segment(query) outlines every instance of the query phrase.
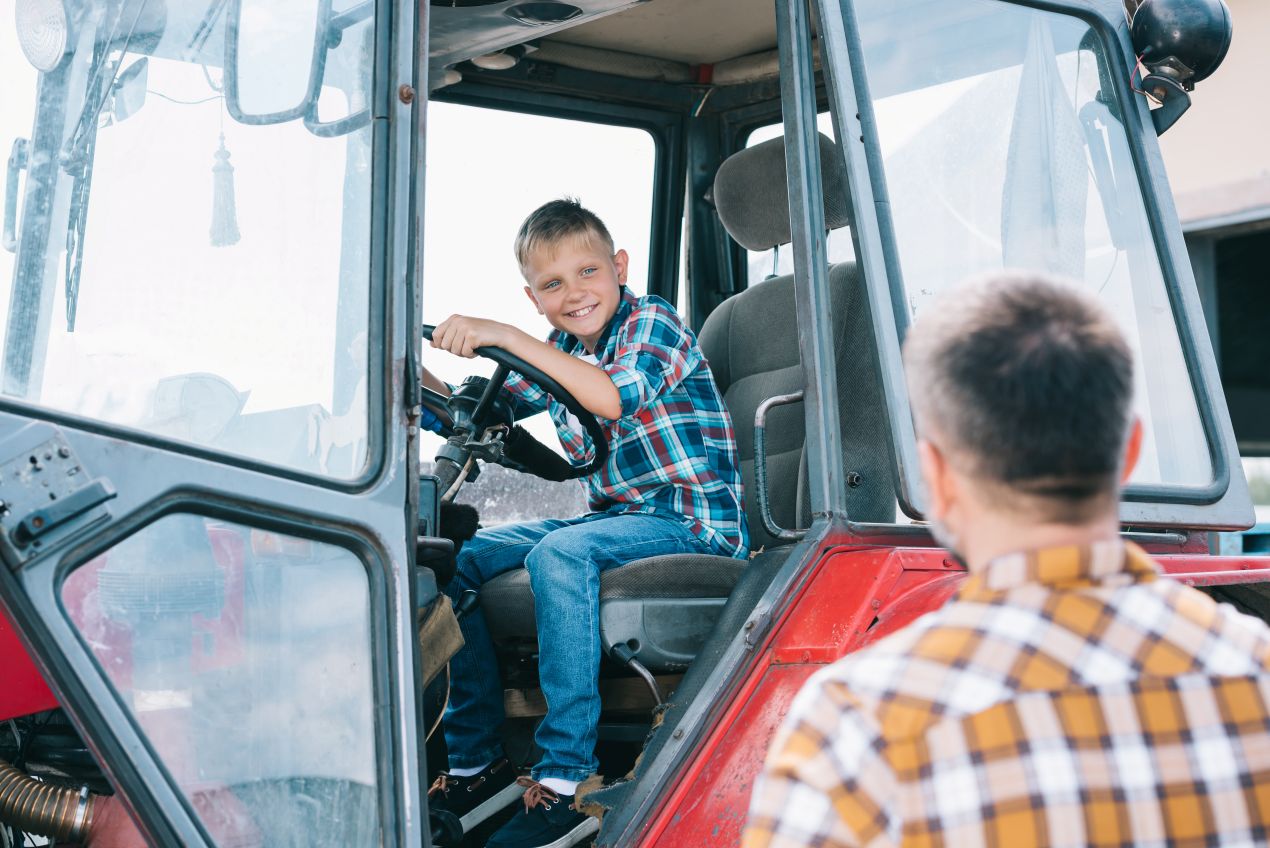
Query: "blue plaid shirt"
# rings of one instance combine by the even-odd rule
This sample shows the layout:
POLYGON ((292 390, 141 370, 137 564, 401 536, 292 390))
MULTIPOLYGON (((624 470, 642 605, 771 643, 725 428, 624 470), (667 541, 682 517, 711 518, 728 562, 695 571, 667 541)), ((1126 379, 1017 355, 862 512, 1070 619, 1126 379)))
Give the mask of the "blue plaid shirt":
MULTIPOLYGON (((730 417, 695 336, 666 301, 656 296, 638 298, 624 288, 620 305, 594 350, 598 365, 618 388, 622 416, 615 421, 596 417, 606 432, 610 451, 606 464, 583 480, 591 510, 599 512, 659 514, 685 522, 693 533, 721 555, 745 558, 749 545, 735 437, 730 417)), ((572 422, 564 406, 513 371, 504 386, 514 396, 517 418, 548 409, 568 458, 575 465, 585 464, 595 455, 590 435, 572 422)), ((546 341, 564 352, 581 357, 588 353, 578 338, 555 329, 546 341)))

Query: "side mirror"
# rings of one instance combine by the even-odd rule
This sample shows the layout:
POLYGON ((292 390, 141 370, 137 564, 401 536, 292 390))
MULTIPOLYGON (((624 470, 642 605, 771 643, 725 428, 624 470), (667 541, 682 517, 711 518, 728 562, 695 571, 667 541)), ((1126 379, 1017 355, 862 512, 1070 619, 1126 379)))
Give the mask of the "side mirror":
POLYGON ((233 119, 243 124, 272 124, 293 120, 305 114, 318 97, 325 51, 323 43, 329 20, 331 0, 230 0, 225 41, 224 83, 226 108, 233 119))
POLYGON ((142 57, 120 73, 111 88, 109 117, 110 123, 118 123, 130 117, 142 108, 146 100, 148 69, 148 57, 142 57))
POLYGON ((305 127, 315 135, 326 137, 340 136, 365 127, 370 122, 370 104, 374 51, 373 0, 365 0, 358 5, 333 17, 319 43, 319 51, 323 54, 319 62, 320 77, 318 95, 310 104, 303 119, 305 127))

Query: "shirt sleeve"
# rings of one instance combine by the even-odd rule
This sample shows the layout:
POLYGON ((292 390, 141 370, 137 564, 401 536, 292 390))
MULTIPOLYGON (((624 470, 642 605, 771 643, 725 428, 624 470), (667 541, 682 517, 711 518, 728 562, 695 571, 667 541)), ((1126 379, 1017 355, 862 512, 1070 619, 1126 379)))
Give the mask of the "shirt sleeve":
POLYGON ((850 696, 834 690, 842 684, 834 682, 819 683, 813 679, 795 701, 775 740, 754 788, 742 848, 791 848, 808 845, 842 848, 872 845, 891 831, 894 820, 884 800, 895 782, 877 752, 877 736, 870 720, 849 706, 850 696))
POLYGON ((702 358, 699 349, 677 315, 668 307, 655 302, 644 302, 629 315, 618 332, 617 348, 612 362, 602 367, 620 393, 621 417, 633 417, 666 393, 672 391, 700 365, 702 358))
POLYGON ((517 372, 510 372, 503 386, 504 393, 509 396, 513 409, 513 418, 518 421, 544 411, 548 408, 548 395, 536 385, 527 380, 517 372))

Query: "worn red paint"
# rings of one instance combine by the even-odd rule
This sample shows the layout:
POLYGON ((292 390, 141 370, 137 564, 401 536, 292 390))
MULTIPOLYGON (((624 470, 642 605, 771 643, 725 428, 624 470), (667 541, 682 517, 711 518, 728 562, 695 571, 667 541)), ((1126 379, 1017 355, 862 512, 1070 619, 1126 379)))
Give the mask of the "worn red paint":
POLYGON ((51 709, 57 705, 57 701, 44 679, 20 641, 11 623, 4 612, 0 610, 0 721, 51 709))
MULTIPOLYGON (((225 578, 224 603, 216 616, 194 615, 191 622, 193 645, 191 653, 192 668, 197 672, 236 665, 242 661, 241 633, 245 628, 244 544, 241 534, 232 529, 213 525, 207 528, 215 562, 222 568, 225 578)), ((86 563, 74 571, 62 585, 61 594, 66 613, 82 637, 92 645, 99 661, 110 663, 117 685, 130 686, 131 666, 131 635, 127 628, 111 620, 99 607, 97 591, 98 575, 108 561, 108 553, 86 563)), ((10 621, 0 611, 0 721, 44 711, 59 706, 56 698, 17 636, 10 621)))
MULTIPOLYGON (((739 843, 753 783, 773 736, 798 690, 815 670, 893 632, 945 604, 966 577, 965 570, 944 551, 935 548, 843 547, 826 548, 801 590, 756 652, 746 677, 681 775, 676 775, 676 787, 646 823, 639 844, 646 846, 735 846, 739 843)), ((1198 586, 1248 582, 1270 582, 1270 557, 1208 557, 1192 534, 1181 546, 1154 546, 1153 553, 1169 576, 1198 586)))

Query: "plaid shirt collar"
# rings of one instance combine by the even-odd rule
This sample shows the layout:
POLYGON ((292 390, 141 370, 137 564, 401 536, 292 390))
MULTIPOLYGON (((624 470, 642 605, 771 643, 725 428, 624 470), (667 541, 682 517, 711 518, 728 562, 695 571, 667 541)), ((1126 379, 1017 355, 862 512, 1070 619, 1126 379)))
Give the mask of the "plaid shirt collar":
POLYGON ((1138 546, 1115 539, 1082 546, 1052 547, 1012 553, 993 559, 979 572, 971 575, 959 591, 958 598, 962 600, 986 600, 994 595, 1031 584, 1038 584, 1054 589, 1073 589, 1097 586, 1108 587, 1150 582, 1159 574, 1158 566, 1138 546))
MULTIPOLYGON (((593 354, 602 365, 611 360, 616 348, 617 335, 616 329, 622 325, 638 303, 638 299, 625 284, 621 286, 621 297, 617 309, 605 328, 598 341, 593 354)), ((547 340, 559 349, 571 355, 577 355, 580 348, 582 353, 587 353, 584 344, 573 335, 559 330, 553 330, 547 340)))

